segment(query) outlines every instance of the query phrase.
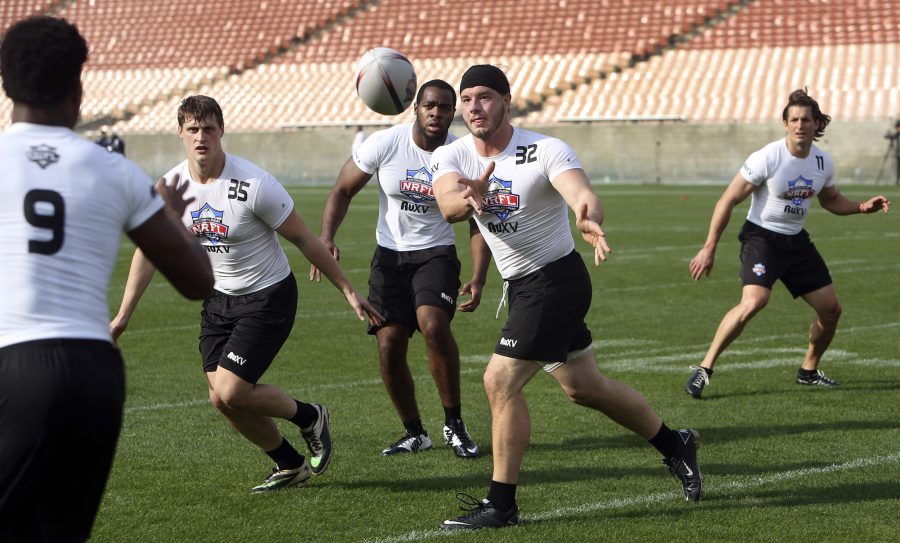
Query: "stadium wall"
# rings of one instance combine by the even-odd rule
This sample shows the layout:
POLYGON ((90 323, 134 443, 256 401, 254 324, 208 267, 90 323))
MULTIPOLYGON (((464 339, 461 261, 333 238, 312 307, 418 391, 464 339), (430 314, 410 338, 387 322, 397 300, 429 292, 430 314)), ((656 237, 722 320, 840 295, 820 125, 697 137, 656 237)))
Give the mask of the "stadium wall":
MULTIPOLYGON (((533 127, 538 131, 561 138, 575 148, 589 176, 594 183, 679 184, 711 183, 724 185, 731 179, 749 153, 784 135, 781 123, 753 124, 696 124, 672 122, 596 123, 533 127)), ((269 133, 227 133, 222 143, 227 151, 252 160, 272 173, 285 184, 331 184, 349 155, 354 132, 352 127, 322 127, 269 133)), ((818 144, 833 156, 838 166, 838 183, 873 184, 879 174, 888 143, 884 136, 891 123, 835 121, 829 126, 824 137, 818 144)), ((185 158, 178 137, 171 135, 127 135, 128 155, 152 176, 159 176, 185 158)), ((886 184, 892 180, 892 164, 887 162, 880 182, 886 184)), ((459 136, 467 133, 464 124, 457 122, 451 130, 459 136)))

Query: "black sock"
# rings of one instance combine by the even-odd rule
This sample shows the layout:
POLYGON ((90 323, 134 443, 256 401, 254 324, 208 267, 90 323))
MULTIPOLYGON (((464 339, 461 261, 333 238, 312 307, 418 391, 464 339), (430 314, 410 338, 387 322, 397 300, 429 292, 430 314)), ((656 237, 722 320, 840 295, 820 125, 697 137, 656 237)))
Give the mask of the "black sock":
POLYGON ((421 421, 421 417, 418 417, 413 420, 408 422, 403 422, 403 425, 407 432, 412 435, 416 435, 427 434, 423 426, 421 421))
POLYGON ((265 453, 275 462, 279 469, 294 469, 300 467, 304 461, 304 457, 283 437, 281 444, 275 449, 265 453))
POLYGON ((445 420, 445 424, 449 426, 454 425, 459 423, 456 421, 461 421, 461 405, 454 407, 450 407, 444 406, 445 420))
POLYGON ((818 370, 807 370, 801 367, 798 371, 798 376, 803 377, 810 377, 816 374, 818 370))
POLYGON ((663 423, 657 434, 652 438, 648 440, 650 444, 656 448, 664 457, 668 458, 676 455, 680 447, 682 442, 678 432, 670 429, 663 423))
POLYGON ((515 496, 517 484, 504 483, 492 480, 490 486, 487 498, 497 509, 504 512, 512 509, 516 505, 515 496))
POLYGON ((318 418, 318 412, 312 405, 295 400, 297 406, 297 410, 294 416, 288 419, 291 422, 297 426, 302 430, 312 427, 316 422, 318 418))

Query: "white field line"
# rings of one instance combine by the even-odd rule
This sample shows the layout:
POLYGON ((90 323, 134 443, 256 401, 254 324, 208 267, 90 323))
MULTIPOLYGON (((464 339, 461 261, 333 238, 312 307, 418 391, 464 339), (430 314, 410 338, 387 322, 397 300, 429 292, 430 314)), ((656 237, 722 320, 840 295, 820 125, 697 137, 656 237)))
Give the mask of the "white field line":
MULTIPOLYGON (((760 476, 736 477, 718 481, 711 484, 707 481, 704 485, 706 492, 719 492, 724 495, 736 494, 773 483, 806 478, 832 473, 897 463, 900 459, 900 452, 857 459, 819 468, 806 468, 781 472, 760 476)), ((644 495, 600 502, 587 503, 575 506, 559 508, 527 515, 523 517, 523 523, 562 519, 581 516, 586 513, 673 501, 681 498, 680 493, 670 492, 644 495)), ((459 535, 463 532, 434 529, 415 531, 397 536, 365 541, 365 543, 399 543, 459 535)))
MULTIPOLYGON (((680 363, 700 360, 705 352, 693 347, 684 347, 681 353, 651 356, 655 353, 672 353, 672 348, 651 348, 644 351, 634 351, 607 358, 601 349, 609 347, 651 345, 650 340, 622 339, 618 340, 599 340, 594 343, 601 371, 634 371, 652 373, 662 372, 682 373, 686 370, 680 363), (679 365, 659 365, 668 363, 679 363, 679 365)), ((798 355, 788 358, 782 356, 747 362, 730 362, 726 365, 731 369, 754 369, 785 365, 797 364, 798 359, 806 350, 802 348, 773 348, 769 349, 730 349, 728 353, 757 356, 769 353, 778 355, 791 354, 798 355)), ((325 390, 351 389, 366 386, 379 386, 383 383, 379 378, 345 382, 325 383, 292 389, 286 392, 302 394, 325 390)), ((831 350, 826 355, 831 358, 841 360, 841 364, 872 366, 900 366, 900 360, 870 359, 858 359, 856 354, 839 350, 831 350)), ((125 413, 133 413, 202 406, 208 403, 207 398, 176 402, 167 402, 125 407, 125 413)), ((481 373, 491 354, 478 355, 465 355, 460 358, 461 364, 473 366, 461 369, 461 375, 481 373)), ((845 334, 879 329, 900 327, 900 322, 864 327, 854 327, 840 331, 845 334)), ((749 338, 747 343, 767 341, 795 336, 772 335, 749 338)), ((414 377, 421 381, 429 378, 428 374, 419 374, 414 377)), ((174 329, 182 329, 186 327, 170 327, 174 329)))

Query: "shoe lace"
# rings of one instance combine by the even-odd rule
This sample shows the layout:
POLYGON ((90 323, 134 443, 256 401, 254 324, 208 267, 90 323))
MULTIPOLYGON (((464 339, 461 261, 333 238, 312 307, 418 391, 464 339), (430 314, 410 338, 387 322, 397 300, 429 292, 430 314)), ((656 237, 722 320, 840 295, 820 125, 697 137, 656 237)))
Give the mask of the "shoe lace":
POLYGON ((691 382, 691 387, 706 387, 709 383, 709 376, 707 372, 704 367, 698 366, 690 366, 690 369, 697 370, 694 377, 691 382))
POLYGON ((412 434, 406 433, 400 438, 391 445, 391 447, 396 447, 404 444, 412 440, 413 441, 419 437, 412 434))
POLYGON ((465 427, 460 421, 459 423, 447 425, 444 431, 446 440, 455 446, 466 446, 474 443, 470 436, 469 436, 465 427))
POLYGON ((456 497, 463 505, 458 506, 460 510, 471 513, 476 514, 485 508, 485 503, 481 500, 479 500, 465 493, 457 492, 456 497))
POLYGON ((319 435, 315 430, 315 428, 308 431, 301 431, 301 433, 311 450, 312 450, 318 455, 324 448, 319 435))

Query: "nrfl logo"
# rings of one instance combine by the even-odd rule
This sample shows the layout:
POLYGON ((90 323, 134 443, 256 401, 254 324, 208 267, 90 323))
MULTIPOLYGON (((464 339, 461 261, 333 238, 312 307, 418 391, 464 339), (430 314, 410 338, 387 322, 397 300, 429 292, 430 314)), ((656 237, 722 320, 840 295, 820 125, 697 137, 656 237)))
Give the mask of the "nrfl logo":
POLYGON ((190 228, 191 232, 197 237, 206 238, 213 244, 217 244, 222 241, 226 240, 228 236, 229 226, 222 223, 224 212, 215 209, 206 202, 204 205, 196 211, 191 211, 191 216, 193 223, 190 228))
POLYGON ((510 214, 519 209, 519 195, 513 193, 511 189, 512 180, 505 180, 492 176, 489 181, 487 191, 483 198, 483 210, 490 213, 494 214, 501 222, 506 221, 510 214))
POLYGON ((432 187, 432 175, 425 166, 415 170, 406 169, 406 178, 400 181, 400 192, 415 203, 428 202, 433 202, 435 199, 432 187))
POLYGON ((762 263, 757 263, 752 267, 752 272, 758 276, 763 276, 766 272, 766 268, 764 264, 762 263))
POLYGON ((789 199, 795 205, 801 205, 805 199, 810 198, 816 194, 812 186, 814 182, 801 176, 788 182, 788 189, 783 195, 783 199, 789 199))

